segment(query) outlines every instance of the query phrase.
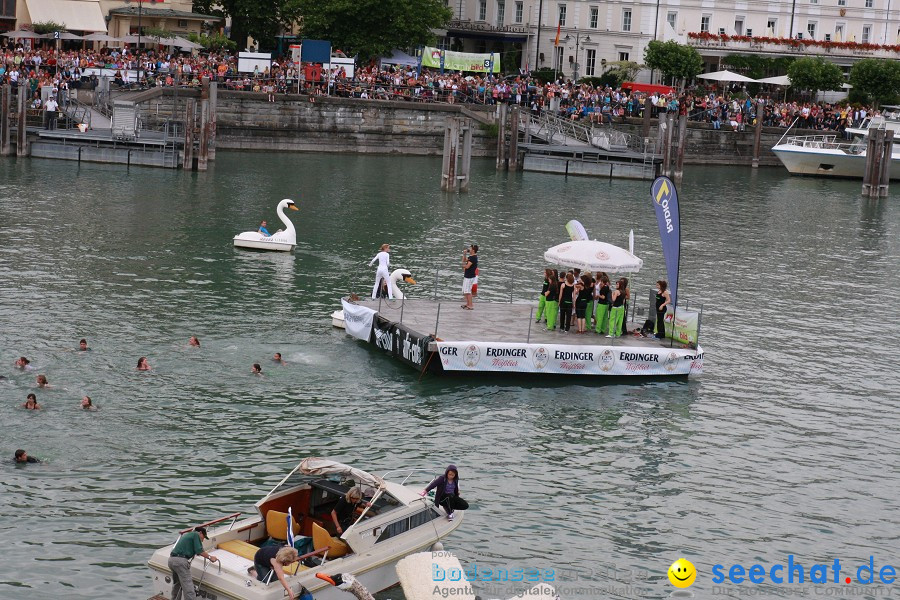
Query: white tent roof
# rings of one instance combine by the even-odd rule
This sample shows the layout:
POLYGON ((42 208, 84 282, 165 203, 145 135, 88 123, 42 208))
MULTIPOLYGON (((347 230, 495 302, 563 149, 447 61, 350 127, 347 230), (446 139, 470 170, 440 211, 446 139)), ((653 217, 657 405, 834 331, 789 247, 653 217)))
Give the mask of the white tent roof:
POLYGON ((768 84, 782 86, 790 86, 791 84, 789 77, 786 75, 781 76, 770 77, 757 80, 758 83, 768 84))
POLYGON ((382 57, 380 60, 382 64, 393 64, 405 66, 418 66, 418 59, 398 49, 394 49, 390 56, 382 57))
POLYGON ((32 23, 52 21, 64 25, 67 30, 72 30, 94 32, 107 32, 107 27, 101 9, 99 0, 26 0, 27 9, 32 23))
POLYGON ((703 74, 697 76, 697 78, 715 81, 732 82, 748 82, 755 83, 756 80, 737 73, 726 70, 703 74))
POLYGON ((640 271, 643 261, 625 249, 606 243, 594 240, 569 241, 548 249, 544 254, 544 259, 550 263, 594 272, 601 271, 616 273, 634 273, 640 271))

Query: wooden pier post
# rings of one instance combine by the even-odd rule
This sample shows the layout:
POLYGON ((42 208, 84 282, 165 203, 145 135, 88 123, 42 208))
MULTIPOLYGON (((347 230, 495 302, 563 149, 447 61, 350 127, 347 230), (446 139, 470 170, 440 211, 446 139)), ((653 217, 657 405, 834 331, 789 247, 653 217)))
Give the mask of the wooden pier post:
POLYGON ((462 148, 460 160, 459 176, 458 179, 460 192, 468 192, 470 180, 470 173, 472 149, 473 129, 475 125, 472 120, 468 119, 463 122, 462 131, 463 136, 462 143, 462 148))
POLYGON ((201 85, 200 113, 199 132, 199 148, 197 160, 197 171, 207 171, 209 124, 209 77, 203 77, 201 85))
POLYGON ((754 134, 753 156, 752 161, 752 168, 758 168, 760 161, 760 154, 761 138, 764 109, 764 101, 760 99, 757 103, 756 114, 756 122, 754 134))
POLYGON ((498 117, 498 132, 497 155, 497 160, 496 165, 498 170, 505 170, 508 166, 506 153, 507 149, 506 145, 507 113, 507 106, 504 102, 497 105, 498 117))
POLYGON ((445 135, 442 168, 441 185, 441 189, 447 191, 455 191, 457 184, 457 159, 459 139, 459 128, 460 124, 458 119, 454 117, 448 117, 445 122, 445 135))
POLYGON ((215 161, 216 149, 215 145, 217 101, 217 82, 211 82, 209 90, 209 123, 208 146, 208 161, 215 161))
POLYGON ((649 95, 645 94, 643 105, 643 110, 642 137, 646 139, 650 137, 652 107, 649 101, 649 95))
POLYGON ((678 118, 678 133, 674 172, 674 179, 675 183, 681 183, 683 176, 683 168, 686 142, 687 128, 687 114, 680 114, 678 118))
POLYGON ((187 98, 185 104, 185 113, 184 152, 183 169, 193 169, 194 146, 195 136, 195 116, 196 100, 193 98, 187 98))
POLYGON ((884 145, 886 134, 885 128, 869 129, 864 178, 862 189, 862 194, 871 198, 877 198, 881 196, 881 182, 884 175, 883 169, 890 167, 890 161, 885 166, 884 155, 884 145))
POLYGON ((670 125, 669 124, 669 113, 660 113, 658 120, 658 125, 657 142, 656 147, 658 152, 662 157, 662 173, 666 176, 670 175, 671 160, 670 145, 671 137, 669 134, 670 125))
POLYGON ((10 119, 11 97, 12 92, 10 84, 4 84, 0 90, 0 156, 9 156, 11 153, 11 134, 10 119))
POLYGON ((513 106, 510 112, 509 152, 507 159, 509 170, 518 171, 518 146, 519 128, 521 120, 520 108, 517 106, 513 106))
POLYGON ((673 142, 675 138, 675 130, 677 121, 675 113, 668 111, 666 114, 666 123, 667 121, 666 136, 667 168, 665 173, 669 178, 674 178, 674 152, 675 150, 673 142))
POLYGON ((19 83, 17 102, 17 132, 16 145, 17 143, 16 153, 17 157, 22 157, 27 156, 27 140, 26 115, 28 95, 26 92, 27 87, 25 78, 20 78, 19 83))
POLYGON ((893 145, 894 141, 894 130, 886 130, 883 147, 881 176, 879 190, 880 197, 888 197, 891 171, 893 145))

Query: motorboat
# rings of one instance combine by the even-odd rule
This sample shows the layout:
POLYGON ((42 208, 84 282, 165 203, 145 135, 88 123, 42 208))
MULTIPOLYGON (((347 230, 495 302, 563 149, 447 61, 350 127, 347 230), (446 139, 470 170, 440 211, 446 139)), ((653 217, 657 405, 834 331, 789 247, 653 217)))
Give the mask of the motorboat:
POLYGON ((288 252, 292 251, 296 245, 296 231, 294 225, 285 214, 285 209, 298 210, 296 205, 291 199, 283 199, 278 204, 276 210, 277 215, 284 225, 284 228, 271 235, 266 235, 259 231, 249 231, 238 234, 233 239, 234 246, 249 249, 288 252))
POLYGON ((890 173, 890 179, 900 179, 900 106, 884 106, 882 114, 866 118, 858 127, 845 129, 846 136, 834 134, 824 135, 787 136, 787 132, 771 150, 791 174, 852 178, 863 178, 865 172, 868 137, 870 132, 881 128, 894 131, 895 140, 892 150, 890 173))
MULTIPOLYGON (((401 268, 393 271, 390 275, 388 285, 389 285, 394 299, 404 299, 405 295, 398 285, 401 280, 406 283, 415 285, 417 283, 413 278, 411 272, 406 269, 401 268)), ((345 329, 344 314, 344 310, 336 310, 331 315, 333 327, 345 329)))
MULTIPOLYGON (((268 584, 258 581, 247 573, 255 554, 263 544, 285 544, 289 527, 297 549, 313 549, 301 554, 301 561, 285 568, 291 590, 297 594, 303 585, 318 600, 340 600, 347 595, 316 574, 352 573, 363 586, 374 593, 396 585, 399 580, 395 567, 398 561, 413 553, 444 549, 440 541, 456 529, 464 519, 464 511, 457 511, 455 520, 448 520, 446 511, 418 493, 426 484, 412 485, 410 481, 419 471, 412 469, 395 470, 378 476, 332 460, 312 457, 304 459, 266 495, 255 504, 255 515, 244 519, 237 513, 207 522, 209 538, 204 542, 204 549, 219 560, 214 563, 196 555, 191 562, 191 574, 201 597, 223 600, 281 600, 286 592, 277 579, 268 584), (336 538, 330 513, 337 502, 353 485, 361 488, 370 506, 359 511, 356 521, 336 538)), ((154 551, 149 561, 156 598, 171 599, 172 576, 168 562, 174 543, 154 551)), ((194 529, 189 526, 182 534, 194 529)))

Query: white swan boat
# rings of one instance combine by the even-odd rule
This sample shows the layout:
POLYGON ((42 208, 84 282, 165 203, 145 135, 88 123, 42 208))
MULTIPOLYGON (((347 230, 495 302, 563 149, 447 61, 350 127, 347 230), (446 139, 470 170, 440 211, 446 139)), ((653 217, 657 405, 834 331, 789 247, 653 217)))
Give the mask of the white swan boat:
POLYGON ((284 225, 284 229, 267 236, 258 231, 249 231, 238 234, 233 239, 234 246, 239 247, 260 250, 290 252, 296 247, 296 231, 293 224, 285 214, 284 209, 299 210, 291 199, 284 199, 277 204, 276 213, 284 225))
MULTIPOLYGON (((416 284, 410 271, 401 268, 393 271, 389 278, 389 284, 394 299, 404 299, 405 295, 398 285, 401 280, 410 284, 416 284)), ((331 316, 333 327, 345 329, 344 316, 344 310, 338 310, 333 312, 331 316)))
POLYGON ((892 151, 890 174, 890 179, 900 179, 900 107, 885 105, 883 114, 865 119, 859 127, 845 129, 852 138, 848 139, 837 135, 815 135, 783 137, 771 150, 791 174, 852 178, 864 178, 869 131, 880 128, 890 129, 894 131, 895 139, 892 151))
MULTIPOLYGON (((302 585, 318 600, 341 600, 345 594, 316 574, 353 573, 362 585, 374 593, 398 584, 397 562, 413 553, 444 549, 440 541, 456 529, 464 518, 464 511, 456 511, 456 520, 447 520, 445 510, 419 494, 424 485, 406 485, 415 471, 410 469, 390 472, 381 477, 328 459, 306 458, 273 489, 255 505, 256 515, 240 520, 237 513, 204 524, 209 526, 231 520, 230 524, 208 528, 209 539, 203 542, 204 549, 219 560, 216 564, 196 555, 191 562, 191 576, 199 589, 199 597, 221 600, 282 600, 286 592, 278 580, 266 585, 247 574, 259 545, 272 541, 283 542, 287 536, 287 510, 293 515, 293 534, 311 538, 313 551, 301 556, 317 564, 296 563, 285 568, 291 590, 298 596, 302 585), (331 512, 337 502, 353 485, 362 487, 372 506, 364 510, 340 538, 332 537, 331 512), (404 478, 400 483, 386 479, 388 475, 404 478)), ((174 543, 154 552, 149 561, 156 600, 171 599, 172 576, 168 562, 174 543)), ((304 537, 294 543, 296 547, 310 540, 304 537)))

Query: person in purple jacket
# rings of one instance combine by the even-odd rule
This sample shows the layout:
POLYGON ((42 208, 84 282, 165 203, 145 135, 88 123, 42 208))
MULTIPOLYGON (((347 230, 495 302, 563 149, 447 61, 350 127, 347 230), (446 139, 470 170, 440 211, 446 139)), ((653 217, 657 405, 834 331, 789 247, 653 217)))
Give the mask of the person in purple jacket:
POLYGON ((421 494, 423 496, 433 489, 435 489, 435 503, 445 508, 448 520, 454 520, 454 510, 467 510, 469 507, 468 503, 460 497, 458 469, 455 465, 451 464, 446 469, 444 474, 435 478, 421 494))

